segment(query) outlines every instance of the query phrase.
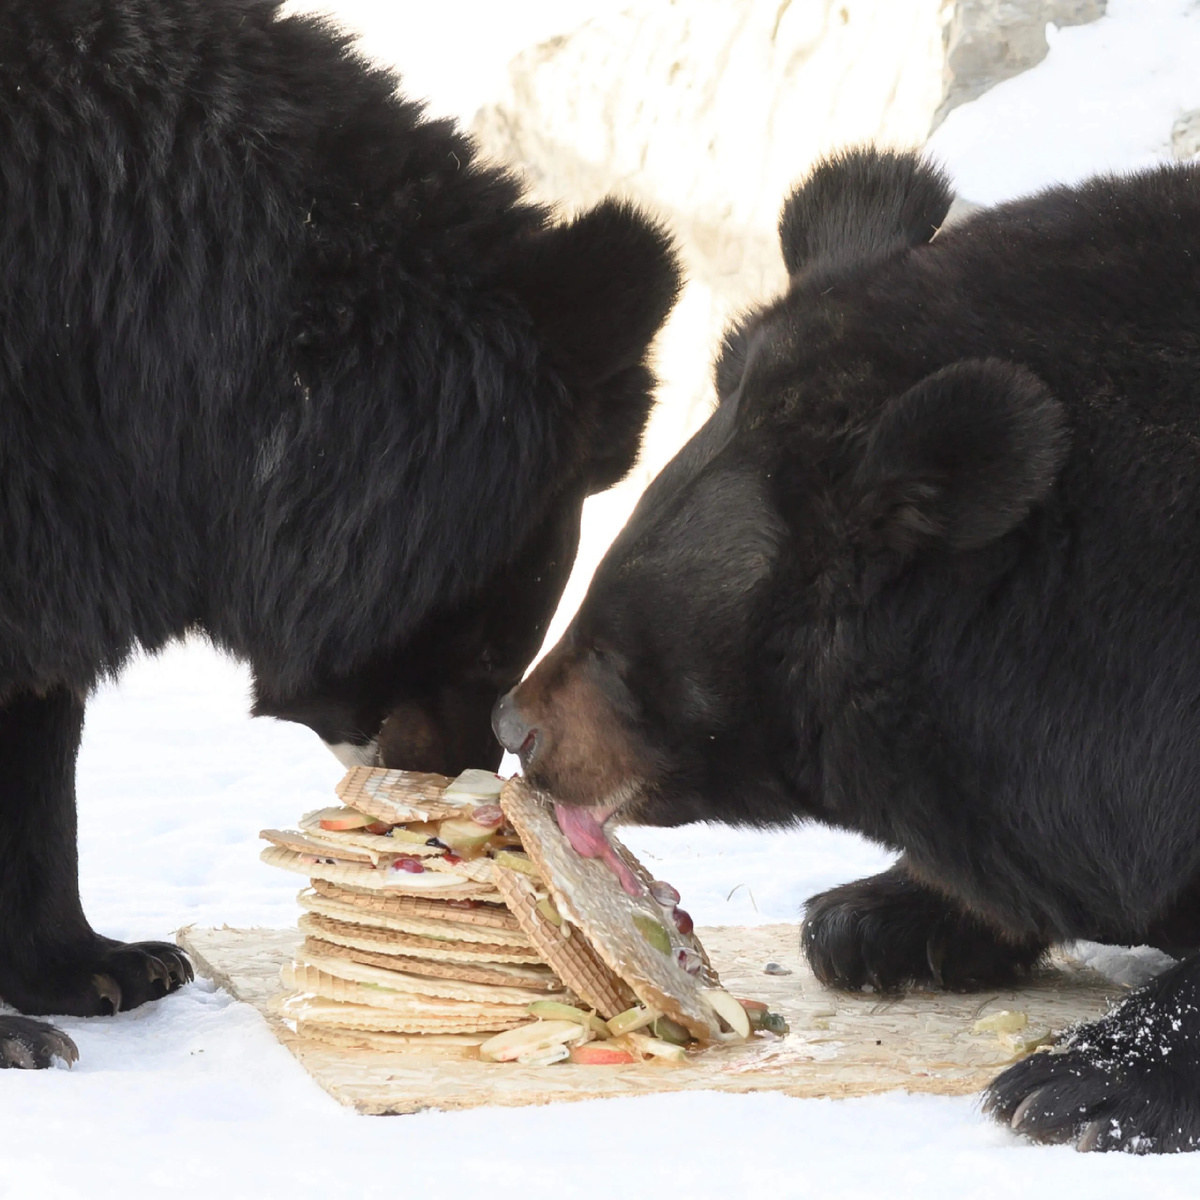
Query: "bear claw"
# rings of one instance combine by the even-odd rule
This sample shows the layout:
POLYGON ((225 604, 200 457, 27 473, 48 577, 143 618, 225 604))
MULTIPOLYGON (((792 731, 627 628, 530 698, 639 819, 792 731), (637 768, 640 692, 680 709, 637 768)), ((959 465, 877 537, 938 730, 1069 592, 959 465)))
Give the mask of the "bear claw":
POLYGON ((79 1059, 78 1050, 72 1039, 61 1031, 46 1023, 19 1016, 0 1016, 0 1069, 47 1069, 56 1057, 70 1066, 79 1059))

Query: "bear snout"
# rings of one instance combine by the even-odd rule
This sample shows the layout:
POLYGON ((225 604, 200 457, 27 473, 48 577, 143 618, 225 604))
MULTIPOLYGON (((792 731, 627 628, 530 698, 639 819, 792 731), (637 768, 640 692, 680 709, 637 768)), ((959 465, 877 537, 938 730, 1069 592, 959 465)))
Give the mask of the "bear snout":
POLYGON ((527 760, 537 738, 537 729, 530 725, 523 715, 515 698, 515 689, 502 696, 492 710, 492 729, 497 739, 506 751, 519 756, 522 760, 523 765, 527 765, 527 760))

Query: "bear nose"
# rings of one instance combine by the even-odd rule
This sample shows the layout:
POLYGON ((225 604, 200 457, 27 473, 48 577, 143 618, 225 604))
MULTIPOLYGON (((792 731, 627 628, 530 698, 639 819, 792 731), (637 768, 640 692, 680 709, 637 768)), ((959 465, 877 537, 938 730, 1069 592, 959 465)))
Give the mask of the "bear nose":
POLYGON ((511 691, 498 700, 492 711, 492 727, 498 741, 509 752, 520 755, 530 737, 537 732, 526 721, 522 715, 511 691))

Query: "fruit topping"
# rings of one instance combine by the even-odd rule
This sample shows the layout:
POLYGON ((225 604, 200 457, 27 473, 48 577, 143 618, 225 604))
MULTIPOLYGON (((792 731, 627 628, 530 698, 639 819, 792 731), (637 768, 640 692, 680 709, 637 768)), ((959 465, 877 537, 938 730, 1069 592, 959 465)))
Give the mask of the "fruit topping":
POLYGON ((655 1037, 661 1040, 681 1046, 685 1046, 692 1041, 689 1031, 683 1026, 666 1016, 660 1016, 652 1024, 651 1029, 655 1037))
POLYGON ((694 926, 691 916, 684 910, 676 907, 673 912, 673 916, 675 924, 681 935, 688 936, 693 932, 694 926))
POLYGON ((700 974, 704 965, 704 960, 698 952, 689 947, 678 947, 675 952, 675 959, 676 965, 689 974, 694 976, 700 974))
POLYGON ((493 857, 496 865, 520 872, 540 880, 540 874, 532 861, 526 854, 503 849, 493 857))
POLYGON ((672 947, 669 934, 663 925, 647 915, 640 913, 635 913, 632 918, 634 924, 644 939, 655 949, 664 954, 671 954, 672 947))
POLYGON ((668 1062, 681 1063, 686 1061, 686 1053, 683 1046, 641 1033, 631 1032, 624 1036, 642 1055, 658 1058, 668 1062))
POLYGON ((462 857, 449 851, 440 857, 449 865, 459 865, 464 861, 462 857))
POLYGON ((743 1005, 726 991, 718 988, 703 988, 701 992, 702 997, 716 1015, 736 1034, 742 1038, 749 1038, 751 1033, 750 1019, 743 1005))
POLYGON ((531 1015, 544 1020, 554 1019, 575 1021, 600 1037, 606 1039, 610 1036, 607 1024, 595 1013, 556 1001, 544 1000, 531 1003, 527 1010, 531 1015))
POLYGON ((390 834, 392 829, 391 825, 385 822, 379 821, 372 821, 371 823, 363 827, 365 832, 376 835, 382 836, 386 836, 390 834))
POLYGON ((504 813, 498 804, 476 806, 472 811, 471 818, 475 823, 490 829, 496 829, 504 823, 504 813))
POLYGON ((319 811, 314 816, 320 828, 330 831, 344 831, 363 828, 373 823, 374 818, 350 808, 338 807, 331 807, 319 811))
POLYGON ((562 1044, 583 1041, 588 1035, 587 1030, 577 1022, 560 1020, 538 1021, 502 1032, 482 1043, 479 1048, 480 1058, 486 1061, 513 1061, 525 1055, 536 1054, 562 1044))
POLYGON ((552 901, 547 896, 538 900, 536 904, 536 910, 548 921, 557 927, 561 928, 563 920, 557 908, 552 901))
POLYGON ((780 1014, 772 1012, 766 1012, 759 1018, 756 1028, 760 1030, 774 1034, 781 1037, 786 1036, 790 1031, 790 1026, 784 1017, 780 1014))
POLYGON ((468 817, 445 819, 436 831, 436 838, 441 844, 466 857, 477 857, 486 850, 494 831, 493 827, 481 825, 468 817))
POLYGON ((662 906, 670 909, 677 905, 681 898, 680 893, 671 885, 664 881, 654 881, 649 884, 648 889, 651 896, 662 906))
POLYGON ((653 1023, 661 1014, 652 1009, 642 1006, 636 1006, 619 1014, 608 1020, 607 1025, 610 1034, 615 1037, 641 1029, 653 1023))
POLYGON ((442 793, 444 799, 452 803, 471 800, 490 801, 499 796, 505 781, 493 772, 480 769, 468 769, 446 786, 442 793))
POLYGON ((572 1047, 569 1052, 570 1062, 583 1065, 622 1065, 631 1064, 636 1061, 634 1055, 627 1050, 598 1043, 589 1043, 572 1047))
POLYGON ((419 859, 410 857, 401 857, 393 861, 392 866, 394 870, 417 874, 424 873, 425 869, 423 864, 419 859))

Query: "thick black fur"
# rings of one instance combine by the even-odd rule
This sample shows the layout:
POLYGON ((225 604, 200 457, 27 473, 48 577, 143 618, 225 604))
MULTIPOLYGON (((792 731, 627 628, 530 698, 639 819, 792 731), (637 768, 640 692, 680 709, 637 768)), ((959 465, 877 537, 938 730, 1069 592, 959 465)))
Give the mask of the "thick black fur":
POLYGON ((132 1007, 178 986, 192 971, 177 949, 152 942, 125 947, 93 933, 80 908, 76 878, 74 766, 87 693, 131 654, 196 629, 253 666, 257 712, 305 721, 329 741, 368 747, 390 713, 392 765, 452 770, 499 759, 487 727, 489 708, 535 653, 575 555, 582 499, 619 478, 631 465, 652 400, 646 350, 676 294, 679 273, 666 235, 632 208, 611 201, 558 226, 503 171, 479 164, 471 141, 398 96, 396 78, 357 59, 344 37, 313 18, 279 18, 274 0, 11 0, 0 8, 0 539, 0 996, 26 1012, 92 1014, 132 1007))
MULTIPOLYGON (((1196 948, 1200 920, 1200 167, 1182 165, 1046 191, 939 230, 950 196, 943 176, 915 158, 863 150, 826 164, 785 206, 781 240, 793 282, 784 296, 747 316, 728 337, 717 373, 722 405, 653 485, 601 566, 567 639, 623 732, 613 760, 640 764, 619 790, 635 819, 667 824, 703 818, 768 826, 808 817, 860 831, 904 854, 898 869, 812 900, 804 940, 816 971, 834 986, 994 983, 1021 975, 1047 946, 1078 938, 1196 948)), ((1088 1066, 1087 1101, 1100 1117, 1117 1114, 1122 1133, 1085 1138, 1085 1146, 1190 1146, 1200 1105, 1199 1023, 1158 1019, 1163 995, 1191 997, 1196 958, 1108 1023, 1108 1058, 1088 1066), (1169 1070, 1139 1059, 1134 1029, 1152 1028, 1169 1070), (1135 1078, 1137 1095, 1113 1109, 1110 1089, 1135 1078)), ((1077 1091, 1046 1090, 1021 1127, 1071 1130, 1077 1091)), ((1039 1059, 1013 1069, 996 1094, 1000 1115, 1059 1067, 1039 1059)), ((535 738, 531 774, 555 788, 554 748, 535 738)))

